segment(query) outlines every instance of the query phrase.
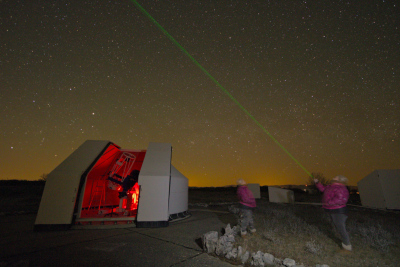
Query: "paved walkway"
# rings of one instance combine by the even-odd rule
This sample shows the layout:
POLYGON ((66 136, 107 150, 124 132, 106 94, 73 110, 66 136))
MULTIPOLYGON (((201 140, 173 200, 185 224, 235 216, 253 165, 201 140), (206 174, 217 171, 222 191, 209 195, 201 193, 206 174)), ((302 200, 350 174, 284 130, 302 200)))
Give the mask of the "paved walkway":
POLYGON ((221 231, 228 223, 235 225, 235 217, 230 213, 213 212, 209 210, 195 210, 191 211, 192 216, 186 219, 174 222, 164 228, 138 228, 132 227, 128 228, 100 229, 76 229, 65 231, 41 232, 34 232, 33 228, 36 214, 27 214, 0 216, 0 266, 233 266, 217 258, 202 252, 201 236, 208 231, 221 231))

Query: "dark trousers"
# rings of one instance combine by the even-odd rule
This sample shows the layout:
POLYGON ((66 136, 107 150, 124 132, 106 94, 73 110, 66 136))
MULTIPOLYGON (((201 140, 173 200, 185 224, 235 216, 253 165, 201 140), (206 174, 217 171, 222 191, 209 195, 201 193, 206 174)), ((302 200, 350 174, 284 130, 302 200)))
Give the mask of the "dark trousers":
POLYGON ((241 217, 240 220, 241 231, 243 232, 247 230, 248 227, 250 229, 248 230, 254 229, 254 226, 253 213, 252 209, 241 209, 240 212, 241 212, 240 217, 241 217))
POLYGON ((345 224, 348 217, 345 213, 338 213, 330 212, 329 214, 332 220, 335 227, 339 233, 342 238, 342 242, 346 245, 350 245, 349 235, 348 235, 345 224))

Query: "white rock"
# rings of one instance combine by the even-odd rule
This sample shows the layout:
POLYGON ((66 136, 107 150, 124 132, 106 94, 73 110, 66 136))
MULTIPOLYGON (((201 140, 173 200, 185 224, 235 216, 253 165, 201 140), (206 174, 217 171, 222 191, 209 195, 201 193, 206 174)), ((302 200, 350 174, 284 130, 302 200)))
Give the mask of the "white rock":
POLYGON ((238 235, 239 232, 241 232, 241 227, 237 225, 235 225, 232 229, 233 235, 236 235, 234 236, 238 235))
POLYGON ((217 243, 216 252, 217 255, 225 255, 233 249, 233 245, 235 241, 235 237, 232 235, 224 235, 219 238, 217 243))
POLYGON ((238 246, 237 251, 238 251, 238 255, 237 256, 239 257, 243 255, 245 251, 243 249, 241 246, 238 246))
POLYGON ((216 231, 211 231, 203 235, 202 239, 203 243, 203 249, 209 253, 214 253, 217 247, 218 241, 218 232, 216 231))
POLYGON ((238 250, 237 248, 233 248, 232 250, 228 252, 225 256, 225 258, 230 259, 235 259, 238 255, 238 250))
POLYGON ((294 260, 293 259, 285 258, 283 261, 283 265, 288 267, 293 266, 297 265, 296 264, 294 260))
POLYGON ((236 236, 239 231, 240 231, 240 227, 238 226, 231 227, 229 223, 225 229, 225 231, 224 235, 231 235, 236 236))
POLYGON ((224 235, 228 235, 232 233, 232 229, 230 225, 231 224, 227 224, 227 226, 226 226, 224 235))
POLYGON ((274 260, 274 264, 279 266, 280 265, 284 264, 283 263, 283 260, 279 258, 275 258, 274 260))
POLYGON ((263 257, 264 253, 260 251, 256 252, 258 253, 252 253, 251 265, 258 266, 263 266, 265 265, 263 259, 263 257))
POLYGON ((242 255, 240 257, 242 264, 246 263, 248 260, 250 256, 250 253, 247 251, 242 255))
POLYGON ((263 256, 262 259, 263 257, 263 262, 266 264, 272 265, 274 264, 274 260, 275 258, 272 254, 266 253, 265 252, 263 256))

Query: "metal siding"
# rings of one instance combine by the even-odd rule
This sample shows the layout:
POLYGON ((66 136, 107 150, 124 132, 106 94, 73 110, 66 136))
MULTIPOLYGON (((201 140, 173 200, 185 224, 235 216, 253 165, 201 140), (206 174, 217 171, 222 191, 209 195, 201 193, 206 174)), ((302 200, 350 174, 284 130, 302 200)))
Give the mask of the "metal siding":
POLYGON ((173 166, 171 164, 171 183, 170 187, 169 206, 169 215, 187 211, 188 209, 188 179, 182 174, 173 166))
POLYGON ((260 199, 261 197, 260 189, 260 185, 258 184, 247 184, 248 187, 251 192, 252 192, 255 199, 260 199))
POLYGON ((275 187, 268 187, 269 198, 269 202, 282 203, 294 203, 294 195, 293 191, 279 188, 275 187))
POLYGON ((150 143, 146 153, 140 173, 138 183, 140 186, 140 194, 139 199, 137 221, 139 222, 162 221, 168 221, 169 217, 168 207, 169 203, 170 178, 171 172, 171 160, 172 148, 170 144, 164 143, 150 143))
POLYGON ((388 209, 395 209, 399 210, 400 208, 400 169, 396 170, 379 170, 380 181, 382 186, 382 190, 384 197, 387 210, 388 209))
POLYGON ((146 176, 138 178, 143 180, 140 186, 140 193, 138 206, 138 210, 137 221, 139 222, 143 221, 147 222, 152 221, 168 221, 169 217, 168 207, 169 199, 169 186, 170 180, 169 176, 146 176))
POLYGON ((99 155, 110 142, 108 141, 89 140, 84 143, 60 164, 48 175, 35 223, 35 225, 67 224, 71 224, 76 200, 81 178, 83 174, 91 165, 99 155))
POLYGON ((361 201, 363 206, 377 208, 385 208, 386 206, 384 197, 378 171, 375 170, 357 183, 361 201))

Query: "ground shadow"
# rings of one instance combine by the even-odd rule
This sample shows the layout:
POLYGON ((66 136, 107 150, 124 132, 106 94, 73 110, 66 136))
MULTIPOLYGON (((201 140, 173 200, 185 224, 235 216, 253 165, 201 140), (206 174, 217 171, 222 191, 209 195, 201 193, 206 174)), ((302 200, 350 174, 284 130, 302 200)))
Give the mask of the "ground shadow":
POLYGON ((202 238, 197 238, 196 240, 195 238, 195 243, 198 245, 201 250, 204 250, 203 243, 203 242, 202 238))
POLYGON ((327 213, 319 206, 306 206, 302 207, 298 205, 295 211, 295 215, 302 219, 308 224, 314 226, 322 233, 330 239, 334 241, 340 247, 342 242, 339 237, 336 229, 328 213, 327 213))

